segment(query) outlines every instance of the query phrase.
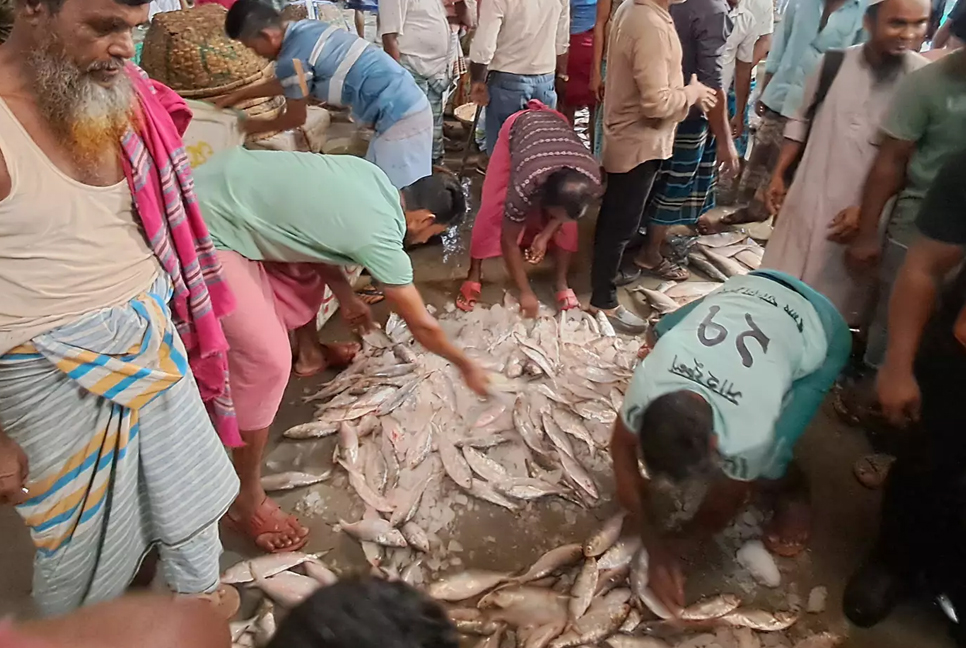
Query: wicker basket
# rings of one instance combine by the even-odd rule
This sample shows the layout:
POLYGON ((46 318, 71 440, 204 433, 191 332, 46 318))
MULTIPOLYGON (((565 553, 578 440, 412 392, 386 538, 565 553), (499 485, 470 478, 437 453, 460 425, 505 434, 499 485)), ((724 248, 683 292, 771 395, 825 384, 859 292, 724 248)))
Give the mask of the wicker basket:
POLYGON ((0 43, 3 43, 8 38, 14 22, 14 11, 13 0, 0 0, 0 43))
POLYGON ((141 58, 141 67, 154 79, 163 83, 183 96, 190 98, 208 97, 226 93, 262 79, 268 62, 240 43, 229 39, 224 32, 226 10, 218 4, 209 4, 187 10, 156 14, 145 38, 141 58))

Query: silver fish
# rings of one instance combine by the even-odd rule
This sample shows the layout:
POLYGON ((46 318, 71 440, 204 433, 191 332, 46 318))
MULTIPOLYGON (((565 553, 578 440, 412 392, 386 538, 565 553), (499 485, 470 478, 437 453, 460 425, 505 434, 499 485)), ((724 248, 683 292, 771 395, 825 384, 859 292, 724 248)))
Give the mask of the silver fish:
POLYGON ((401 483, 394 492, 391 501, 395 507, 390 520, 391 526, 398 526, 410 520, 414 516, 423 495, 432 481, 440 475, 440 463, 434 460, 426 462, 413 471, 414 481, 410 487, 403 488, 401 483))
POLYGON ((738 596, 731 594, 725 594, 717 596, 703 599, 681 610, 678 618, 688 621, 703 621, 722 617, 734 611, 739 608, 741 604, 741 600, 738 596))
POLYGON ((422 558, 419 558, 405 567, 400 574, 400 580, 414 587, 422 584, 425 578, 422 568, 422 558))
POLYGON ((755 270, 759 269, 763 260, 763 254, 752 248, 740 251, 733 257, 743 265, 747 267, 751 270, 755 270))
POLYGON ((426 532, 414 522, 410 521, 401 526, 400 530, 410 547, 424 553, 428 553, 431 549, 430 541, 426 532))
POLYGON ((601 570, 598 579, 597 595, 603 595, 626 582, 630 574, 630 563, 622 566, 605 570, 601 570))
POLYGON ((583 644, 594 644, 615 632, 626 618, 631 610, 624 593, 619 590, 614 590, 603 597, 594 601, 588 611, 572 625, 572 629, 559 637, 550 644, 552 648, 566 648, 583 644))
POLYGON ((373 489, 376 493, 384 493, 388 478, 388 472, 385 457, 374 444, 371 443, 363 448, 364 464, 363 473, 367 482, 373 489))
POLYGON ((597 531, 586 540, 583 546, 584 555, 590 557, 596 557, 603 554, 615 544, 620 536, 626 514, 622 511, 610 517, 599 527, 597 531))
POLYGON ((635 536, 627 536, 620 539, 598 559, 598 565, 601 570, 615 569, 630 564, 635 554, 641 547, 641 541, 639 537, 635 536))
POLYGON ((257 646, 264 646, 268 644, 276 632, 276 620, 274 610, 274 605, 269 601, 265 601, 259 614, 255 624, 255 641, 257 646))
POLYGON ((599 492, 595 482, 591 476, 575 458, 564 453, 558 455, 566 475, 583 491, 595 501, 599 496, 599 492))
POLYGON ((670 645, 659 639, 652 637, 644 637, 627 634, 616 634, 606 639, 605 643, 612 648, 670 648, 670 645))
POLYGON ((255 586, 260 589, 274 601, 285 607, 290 608, 296 607, 321 587, 320 583, 313 579, 293 572, 285 571, 268 578, 256 579, 255 586))
POLYGON ((746 627, 759 632, 776 632, 785 630, 795 624, 799 617, 797 613, 789 611, 770 612, 763 610, 744 609, 741 608, 719 618, 724 623, 737 627, 746 627))
POLYGON ((389 437, 385 434, 379 434, 379 453, 382 457, 386 472, 386 483, 382 491, 387 487, 392 487, 397 483, 400 468, 396 454, 389 437))
POLYGON ((673 312, 681 307, 678 303, 660 291, 641 287, 632 288, 632 292, 637 292, 643 294, 651 308, 659 314, 665 314, 673 312))
POLYGON ((583 557, 582 548, 579 544, 567 544, 550 550, 545 553, 523 574, 513 579, 518 583, 525 583, 542 578, 560 569, 574 564, 583 557))
POLYGON ((724 274, 729 277, 744 275, 748 273, 748 269, 736 261, 732 259, 717 253, 711 248, 703 248, 702 250, 709 261, 717 267, 724 274))
POLYGON ((504 370, 507 377, 511 379, 516 379, 523 375, 524 365, 526 358, 520 350, 515 350, 508 359, 504 370))
POLYGON ((394 418, 390 416, 381 418, 382 432, 389 440, 395 452, 397 459, 401 462, 405 457, 409 440, 399 422, 394 418))
POLYGON ((432 598, 442 601, 459 601, 472 598, 490 590, 508 579, 508 574, 490 571, 471 569, 445 577, 429 585, 427 592, 432 598))
POLYGON ((729 278, 715 266, 704 254, 696 250, 694 250, 688 254, 688 261, 690 265, 709 278, 715 281, 723 282, 729 278))
POLYGON ((504 403, 500 402, 492 406, 482 412, 473 425, 473 427, 480 428, 485 427, 499 419, 505 412, 508 406, 504 403))
POLYGON ((588 610, 595 594, 599 573, 596 560, 592 558, 587 558, 584 563, 573 584, 568 608, 571 620, 577 620, 588 610))
POLYGON ((500 648, 504 633, 506 628, 506 624, 500 624, 498 630, 489 636, 486 637, 477 642, 473 648, 500 648))
POLYGON ((471 634, 481 636, 489 636, 498 631, 501 626, 498 622, 488 618, 477 608, 457 608, 448 610, 448 616, 461 634, 471 634))
MULTIPOLYGON (((558 608, 565 599, 560 594, 545 588, 529 586, 519 586, 509 587, 505 586, 494 590, 480 599, 477 606, 481 609, 494 608, 508 609, 515 608, 525 608, 535 611, 541 608, 546 609, 558 608)), ((562 616, 566 619, 566 612, 564 608, 562 616)))
POLYGON ((237 642, 253 628, 257 618, 255 617, 245 620, 230 622, 229 625, 229 629, 232 642, 237 642))
POLYGON ((400 390, 391 386, 382 386, 373 391, 368 392, 365 396, 348 408, 348 409, 342 420, 353 420, 361 418, 366 415, 377 411, 382 404, 390 400, 400 390))
POLYGON ((313 421, 290 428, 283 433, 284 437, 289 439, 298 440, 321 438, 329 436, 336 433, 339 428, 339 424, 334 422, 313 421))
POLYGON ((617 417, 617 413, 610 406, 597 401, 586 401, 577 404, 574 409, 578 415, 588 420, 592 420, 607 424, 613 424, 617 417))
POLYGON ((553 401, 569 407, 573 405, 572 401, 561 394, 551 386, 544 383, 542 383, 537 386, 536 390, 546 396, 553 401))
POLYGON ((527 409, 528 405, 526 401, 521 397, 515 402, 512 414, 513 423, 517 432, 529 448, 539 455, 545 455, 546 451, 542 442, 542 434, 534 425, 527 409))
POLYGON ((446 474, 461 488, 468 489, 472 487, 473 478, 471 470, 462 453, 450 441, 446 435, 440 435, 438 443, 438 451, 446 474))
POLYGON ((371 542, 384 546, 395 547, 408 547, 408 544, 400 531, 396 529, 387 521, 381 518, 370 518, 351 523, 340 520, 338 529, 354 537, 359 540, 371 542))
POLYGON ((287 553, 271 554, 240 562, 227 569, 220 579, 223 584, 241 584, 253 581, 256 573, 264 579, 307 562, 317 560, 317 555, 297 552, 285 552, 287 553))
POLYGON ((520 351, 531 361, 548 377, 552 380, 555 374, 548 358, 539 350, 527 345, 518 337, 521 343, 520 351))
POLYGON ((418 376, 399 389, 389 398, 382 402, 375 411, 376 416, 385 416, 396 410, 400 406, 408 399, 422 381, 424 377, 418 376))
POLYGON ((642 621, 642 617, 640 613, 637 609, 632 608, 624 622, 619 629, 621 633, 632 633, 642 621))
POLYGON ((362 472, 351 465, 340 461, 340 465, 346 470, 349 478, 349 483, 363 501, 376 510, 385 513, 391 512, 395 509, 384 497, 375 492, 366 480, 362 472))
POLYGON ((467 491, 472 495, 477 498, 513 511, 519 510, 520 506, 497 491, 485 481, 478 479, 473 479, 471 486, 467 491))
POLYGON ((522 648, 546 648, 552 640, 559 636, 564 630, 567 624, 566 617, 559 620, 537 626, 530 626, 519 628, 517 632, 518 638, 523 644, 522 648))
POLYGON ((559 407, 552 408, 552 418, 565 432, 587 445, 589 454, 593 455, 596 449, 595 441, 581 420, 569 412, 559 407))
POLYGON ((511 478, 503 480, 491 482, 495 488, 509 497, 526 501, 530 501, 549 496, 566 496, 566 492, 563 488, 540 479, 528 478, 511 478))
POLYGON ((264 490, 268 492, 285 491, 312 485, 325 481, 330 477, 332 473, 331 469, 318 473, 312 473, 297 471, 293 471, 270 475, 266 475, 261 478, 261 485, 264 490))
POLYGON ((559 451, 559 455, 566 455, 572 458, 575 456, 575 452, 567 434, 560 428, 549 413, 544 412, 541 417, 544 429, 553 444, 559 451))
POLYGON ((624 399, 624 395, 616 388, 612 387, 608 393, 608 399, 611 405, 615 411, 620 411, 623 405, 624 399))
POLYGON ((513 441, 514 439, 509 435, 501 433, 489 433, 478 436, 473 436, 459 440, 456 444, 460 448, 468 446, 477 449, 487 449, 513 441))
POLYGON ((594 383, 608 384, 618 382, 619 378, 614 372, 598 367, 587 365, 583 365, 576 368, 575 373, 580 376, 594 383))
POLYGON ((432 451, 435 424, 430 423, 422 426, 411 440, 406 453, 406 464, 410 469, 415 468, 425 461, 432 451))
POLYGON ((355 466, 359 466, 359 439, 356 427, 351 423, 346 421, 341 423, 339 429, 339 444, 341 455, 345 457, 348 462, 355 466))
POLYGON ((462 449, 463 455, 473 472, 477 474, 485 480, 489 482, 496 482, 508 479, 509 476, 504 467, 491 459, 483 453, 469 446, 464 446, 462 449))
POLYGON ((338 577, 326 565, 320 561, 308 561, 302 565, 308 577, 312 578, 324 586, 332 585, 338 581, 338 577))
POLYGON ((373 542, 365 541, 361 541, 360 544, 367 562, 374 568, 379 569, 384 561, 384 553, 383 546, 373 542))
POLYGON ((418 365, 414 363, 400 363, 402 364, 391 365, 375 371, 370 374, 372 377, 381 378, 398 377, 413 373, 416 369, 418 365))
POLYGON ((721 287, 717 282, 707 282, 687 281, 672 285, 663 292, 681 305, 685 305, 700 298, 704 297, 721 287))
POLYGON ((605 337, 616 337, 616 331, 603 311, 598 311, 595 317, 597 323, 599 327, 599 333, 605 337))
POLYGON ((359 420, 356 426, 356 431, 359 437, 364 437, 369 435, 376 430, 380 428, 380 420, 376 415, 370 414, 359 420))
POLYGON ((397 344, 393 346, 393 353, 402 363, 414 363, 418 362, 418 357, 409 345, 402 344, 397 344))

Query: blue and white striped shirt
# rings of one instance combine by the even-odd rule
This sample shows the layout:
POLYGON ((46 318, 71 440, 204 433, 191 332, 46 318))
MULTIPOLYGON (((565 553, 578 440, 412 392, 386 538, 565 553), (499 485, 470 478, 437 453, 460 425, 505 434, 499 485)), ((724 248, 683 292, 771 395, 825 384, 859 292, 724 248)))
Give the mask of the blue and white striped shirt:
POLYGON ((276 75, 283 86, 286 98, 303 99, 310 95, 328 104, 350 107, 356 119, 373 126, 378 133, 384 132, 401 119, 421 108, 425 102, 425 97, 410 74, 388 55, 365 40, 322 21, 306 20, 293 23, 287 29, 276 64, 276 75))

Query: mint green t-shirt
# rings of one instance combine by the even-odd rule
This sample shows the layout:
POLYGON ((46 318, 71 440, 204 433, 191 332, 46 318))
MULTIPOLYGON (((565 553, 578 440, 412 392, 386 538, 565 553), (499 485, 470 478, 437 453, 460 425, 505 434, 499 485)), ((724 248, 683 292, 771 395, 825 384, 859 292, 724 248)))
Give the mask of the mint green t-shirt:
POLYGON ((817 371, 825 363, 829 348, 828 337, 818 313, 806 297, 762 276, 747 275, 729 279, 723 286, 703 299, 658 340, 657 344, 637 368, 628 389, 621 415, 624 423, 631 431, 638 431, 644 410, 656 397, 684 389, 701 395, 712 406, 718 449, 724 460, 723 470, 730 478, 742 481, 780 478, 785 472, 793 447, 805 426, 796 426, 792 435, 776 426, 793 383, 817 371))
POLYGON ((194 171, 195 187, 202 213, 216 248, 230 250, 254 261, 326 263, 337 265, 362 264, 378 282, 390 285, 405 285, 413 282, 412 264, 404 248, 406 225, 399 194, 383 171, 370 162, 351 156, 322 155, 298 152, 258 151, 237 148, 219 153, 194 171))
POLYGON ((966 147, 966 52, 952 54, 907 75, 900 83, 881 129, 885 134, 897 139, 917 143, 907 168, 906 186, 899 195, 888 226, 888 236, 907 247, 915 234, 915 223, 921 202, 940 169, 950 156, 966 147))

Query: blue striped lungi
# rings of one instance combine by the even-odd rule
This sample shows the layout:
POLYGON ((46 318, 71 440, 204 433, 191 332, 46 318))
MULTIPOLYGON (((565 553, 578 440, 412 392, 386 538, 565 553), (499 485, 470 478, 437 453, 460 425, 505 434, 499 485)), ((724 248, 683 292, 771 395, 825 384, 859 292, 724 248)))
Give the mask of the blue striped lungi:
POLYGON ((706 212, 715 207, 716 165, 716 151, 715 140, 705 119, 690 119, 679 123, 675 138, 672 157, 663 161, 645 208, 645 220, 647 224, 668 226, 685 224, 692 225, 706 212))
POLYGON ((185 349, 174 327, 167 304, 171 291, 165 274, 148 290, 126 304, 89 313, 77 321, 38 336, 0 358, 0 429, 23 448, 29 459, 28 501, 16 508, 30 530, 36 549, 34 564, 34 598, 43 614, 57 614, 124 594, 149 548, 158 546, 163 574, 171 591, 188 594, 213 591, 218 585, 220 545, 217 524, 239 489, 236 475, 209 419, 188 365, 185 349))

